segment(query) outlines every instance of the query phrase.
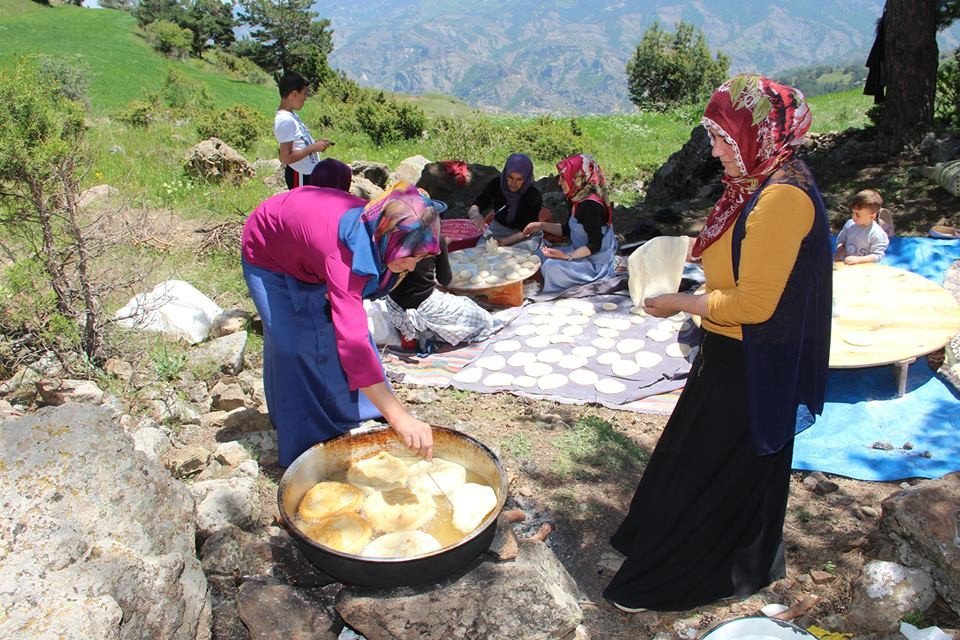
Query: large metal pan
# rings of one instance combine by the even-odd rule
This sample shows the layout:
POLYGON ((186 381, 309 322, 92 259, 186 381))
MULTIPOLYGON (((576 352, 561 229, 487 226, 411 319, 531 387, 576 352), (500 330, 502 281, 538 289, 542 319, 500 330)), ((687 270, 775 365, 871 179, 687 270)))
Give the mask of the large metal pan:
POLYGON ((500 462, 490 449, 470 436, 445 427, 433 427, 434 455, 462 465, 479 476, 492 487, 498 498, 497 505, 474 532, 457 543, 434 552, 408 558, 371 558, 345 553, 317 543, 306 536, 294 525, 293 517, 302 498, 313 485, 346 470, 350 463, 384 451, 397 455, 409 455, 409 451, 392 430, 385 425, 347 433, 308 449, 291 464, 281 478, 278 490, 279 511, 284 524, 304 554, 316 567, 344 584, 373 587, 395 587, 436 581, 461 569, 489 547, 495 533, 497 520, 507 497, 507 476, 500 462))

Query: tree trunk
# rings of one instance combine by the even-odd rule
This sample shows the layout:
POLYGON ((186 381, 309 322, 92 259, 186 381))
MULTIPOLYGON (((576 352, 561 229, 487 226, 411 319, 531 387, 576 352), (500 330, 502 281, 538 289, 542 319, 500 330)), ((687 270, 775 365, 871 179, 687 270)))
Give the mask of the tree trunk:
POLYGON ((886 110, 884 121, 891 146, 897 149, 920 133, 928 131, 933 119, 938 56, 936 14, 937 0, 886 0, 885 58, 887 91, 885 100, 886 110))

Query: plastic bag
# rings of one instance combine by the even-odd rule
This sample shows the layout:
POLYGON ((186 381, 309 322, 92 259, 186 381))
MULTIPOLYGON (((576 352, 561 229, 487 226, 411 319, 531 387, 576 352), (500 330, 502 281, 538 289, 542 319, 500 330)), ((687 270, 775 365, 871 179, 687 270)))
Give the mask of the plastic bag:
POLYGON ((120 326, 148 331, 154 331, 185 340, 191 344, 202 342, 208 337, 213 319, 223 311, 217 304, 187 282, 180 280, 170 280, 158 284, 151 292, 138 294, 114 314, 120 326))

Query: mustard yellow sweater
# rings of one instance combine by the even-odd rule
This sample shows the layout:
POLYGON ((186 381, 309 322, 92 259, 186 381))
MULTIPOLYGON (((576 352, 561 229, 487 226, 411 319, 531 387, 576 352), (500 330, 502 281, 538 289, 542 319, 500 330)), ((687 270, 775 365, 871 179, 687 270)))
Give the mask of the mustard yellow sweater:
POLYGON ((797 187, 785 184, 775 184, 763 189, 747 219, 745 233, 741 246, 738 283, 734 278, 732 260, 732 247, 733 225, 702 254, 702 264, 706 280, 708 314, 703 319, 703 326, 709 331, 733 338, 742 340, 741 325, 762 323, 770 318, 776 308, 799 251, 800 244, 811 228, 814 220, 814 206, 808 195, 797 187))

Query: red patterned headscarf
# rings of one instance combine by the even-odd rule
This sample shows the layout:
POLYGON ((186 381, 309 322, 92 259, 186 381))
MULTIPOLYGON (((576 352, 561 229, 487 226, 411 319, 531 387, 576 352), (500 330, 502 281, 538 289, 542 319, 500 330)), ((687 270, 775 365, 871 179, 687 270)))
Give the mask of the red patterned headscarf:
POLYGON ((810 127, 811 113, 802 92, 795 88, 774 82, 762 76, 742 74, 728 80, 715 91, 707 105, 701 124, 714 136, 720 137, 732 147, 741 176, 735 177, 723 175, 724 193, 714 206, 693 248, 692 255, 697 258, 732 225, 750 198, 767 178, 791 158, 810 127))
POLYGON ((567 197, 571 204, 575 205, 584 200, 590 199, 598 202, 604 206, 607 211, 607 223, 609 224, 612 218, 612 208, 608 201, 606 180, 599 165, 590 154, 576 154, 563 159, 556 165, 560 178, 567 186, 567 197))

